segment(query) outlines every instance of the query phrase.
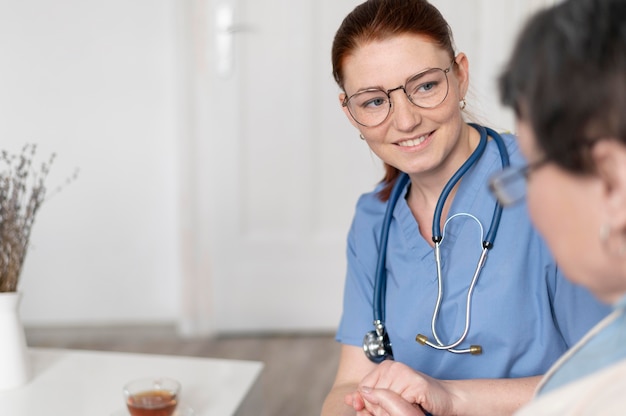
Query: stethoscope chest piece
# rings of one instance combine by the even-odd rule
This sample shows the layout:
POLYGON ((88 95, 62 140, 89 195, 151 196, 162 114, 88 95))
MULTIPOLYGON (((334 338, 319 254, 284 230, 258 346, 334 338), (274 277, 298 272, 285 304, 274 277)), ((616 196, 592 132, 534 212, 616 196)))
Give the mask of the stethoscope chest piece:
POLYGON ((376 330, 368 332, 366 334, 363 341, 363 349, 368 359, 375 363, 379 363, 387 359, 393 360, 393 355, 388 334, 385 330, 383 324, 379 321, 374 323, 376 330))

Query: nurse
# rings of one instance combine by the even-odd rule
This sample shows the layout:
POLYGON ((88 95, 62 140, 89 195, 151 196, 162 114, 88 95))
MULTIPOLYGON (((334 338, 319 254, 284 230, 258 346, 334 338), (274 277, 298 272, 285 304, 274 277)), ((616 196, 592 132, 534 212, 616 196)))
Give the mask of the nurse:
MULTIPOLYGON (((332 50, 333 74, 341 90, 339 104, 363 141, 385 163, 385 176, 377 188, 360 197, 348 238, 344 307, 336 339, 343 345, 335 382, 324 404, 322 415, 370 414, 360 388, 373 386, 393 393, 395 385, 403 385, 403 393, 420 398, 404 403, 438 416, 456 414, 510 414, 529 399, 542 373, 608 311, 595 300, 589 293, 564 279, 540 236, 531 225, 523 204, 504 211, 491 252, 473 291, 469 331, 457 350, 480 344, 482 355, 458 354, 416 343, 417 333, 433 341, 432 319, 438 296, 437 268, 433 252, 432 228, 435 206, 445 185, 481 142, 479 131, 465 122, 464 111, 469 80, 469 61, 463 53, 455 53, 450 28, 437 9, 425 0, 369 0, 354 9, 344 20, 336 34, 332 50), (395 359, 376 364, 367 358, 362 348, 363 336, 373 329, 373 304, 376 264, 383 218, 390 193, 401 172, 410 176, 394 209, 390 228, 386 267, 387 274, 385 323, 395 359)), ((502 167, 500 152, 494 140, 488 140, 486 150, 452 190, 443 207, 440 226, 446 230, 441 246, 442 298, 434 330, 445 345, 458 339, 466 326, 465 305, 470 284, 482 247, 481 226, 488 229, 496 202, 486 186, 488 178, 502 167)), ((502 135, 513 167, 525 164, 512 135, 502 135)))

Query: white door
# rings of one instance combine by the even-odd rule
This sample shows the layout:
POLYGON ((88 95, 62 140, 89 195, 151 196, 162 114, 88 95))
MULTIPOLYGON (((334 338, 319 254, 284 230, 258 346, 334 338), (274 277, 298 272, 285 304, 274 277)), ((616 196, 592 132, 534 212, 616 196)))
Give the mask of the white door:
MULTIPOLYGON (((345 239, 358 194, 371 190, 382 174, 381 165, 342 114, 337 99, 338 90, 331 76, 330 50, 334 34, 344 16, 361 0, 188 0, 182 14, 182 55, 187 58, 188 95, 184 99, 189 122, 180 159, 186 180, 183 189, 183 262, 185 266, 182 330, 191 334, 216 331, 327 330, 335 327, 340 316, 345 268, 345 239)), ((434 1, 453 28, 458 49, 469 54, 474 84, 480 87, 467 101, 482 121, 501 129, 512 128, 510 114, 500 109, 494 82, 518 28, 531 10, 553 0, 517 0, 507 7, 495 0, 470 0, 461 5, 451 0, 434 1)))
POLYGON ((338 90, 331 76, 330 51, 333 36, 342 19, 360 1, 356 0, 243 0, 233 1, 194 2, 190 15, 194 16, 189 35, 194 60, 188 72, 193 91, 190 97, 193 126, 184 156, 195 156, 193 166, 187 166, 187 204, 184 208, 183 221, 188 230, 183 256, 187 269, 185 276, 185 327, 185 332, 258 330, 327 330, 335 327, 340 316, 345 268, 345 240, 358 194, 372 188, 382 175, 381 163, 373 156, 343 115, 337 99, 338 90))

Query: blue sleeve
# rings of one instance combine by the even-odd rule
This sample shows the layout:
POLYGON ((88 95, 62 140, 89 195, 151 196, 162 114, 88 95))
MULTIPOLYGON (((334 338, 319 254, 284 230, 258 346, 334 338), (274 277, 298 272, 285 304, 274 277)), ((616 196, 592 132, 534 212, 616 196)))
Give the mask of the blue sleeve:
POLYGON ((361 346, 365 334, 373 329, 373 305, 374 277, 378 248, 378 234, 379 226, 378 221, 382 217, 381 210, 384 210, 384 203, 378 201, 374 194, 365 194, 358 201, 355 215, 348 235, 346 252, 347 260, 347 268, 343 299, 343 311, 336 338, 341 343, 361 346))

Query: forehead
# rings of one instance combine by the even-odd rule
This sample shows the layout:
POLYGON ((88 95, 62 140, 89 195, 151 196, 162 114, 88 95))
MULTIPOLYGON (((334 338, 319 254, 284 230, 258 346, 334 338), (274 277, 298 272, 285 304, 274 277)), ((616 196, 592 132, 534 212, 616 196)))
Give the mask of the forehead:
POLYGON ((352 92, 362 89, 376 87, 393 88, 404 83, 409 76, 430 68, 445 68, 450 64, 448 53, 427 37, 414 34, 403 34, 380 40, 369 41, 360 45, 349 55, 344 60, 344 85, 347 91, 352 92))

